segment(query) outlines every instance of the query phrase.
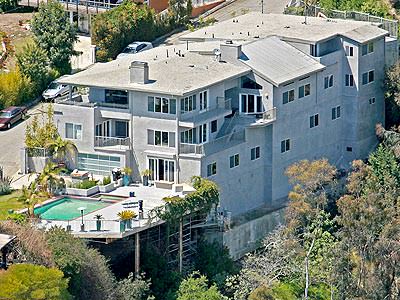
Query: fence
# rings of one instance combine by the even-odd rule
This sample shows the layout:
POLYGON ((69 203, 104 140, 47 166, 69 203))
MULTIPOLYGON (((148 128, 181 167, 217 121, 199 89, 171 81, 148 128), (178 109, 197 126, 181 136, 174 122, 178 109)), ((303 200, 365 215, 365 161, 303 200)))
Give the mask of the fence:
MULTIPOLYGON (((357 21, 362 21, 374 23, 378 23, 382 24, 383 29, 389 32, 390 36, 397 38, 398 36, 398 20, 392 20, 381 17, 375 16, 367 13, 352 11, 328 10, 314 5, 310 5, 312 6, 308 6, 306 11, 308 16, 318 16, 319 13, 323 13, 325 15, 330 18, 337 19, 351 19, 357 21)), ((292 6, 285 8, 284 14, 300 15, 304 15, 304 8, 292 6)), ((297 2, 296 5, 300 5, 297 2)))

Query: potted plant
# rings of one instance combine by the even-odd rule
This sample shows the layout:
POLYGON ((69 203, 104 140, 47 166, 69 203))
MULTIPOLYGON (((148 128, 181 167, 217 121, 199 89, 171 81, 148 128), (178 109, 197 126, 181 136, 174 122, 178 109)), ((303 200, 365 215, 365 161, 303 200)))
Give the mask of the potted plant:
POLYGON ((94 219, 95 218, 96 220, 96 229, 97 231, 101 231, 101 219, 103 219, 103 216, 101 214, 95 215, 94 219))
POLYGON ((128 186, 130 182, 130 176, 132 172, 132 169, 128 167, 124 167, 122 171, 123 175, 123 184, 124 186, 128 186))
POLYGON ((133 211, 129 210, 125 210, 118 213, 118 218, 119 216, 121 223, 120 222, 121 226, 120 225, 121 232, 125 231, 126 228, 132 228, 132 219, 136 217, 136 213, 133 211))
POLYGON ((143 184, 144 186, 148 186, 149 184, 149 179, 152 174, 152 170, 148 169, 144 169, 146 170, 143 170, 141 175, 142 175, 143 180, 143 184))

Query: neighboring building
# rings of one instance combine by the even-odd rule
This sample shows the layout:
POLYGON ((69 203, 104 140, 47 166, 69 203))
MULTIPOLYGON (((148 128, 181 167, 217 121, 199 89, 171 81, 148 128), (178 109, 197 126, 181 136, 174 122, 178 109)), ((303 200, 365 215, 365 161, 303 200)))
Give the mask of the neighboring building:
POLYGON ((283 207, 290 187, 284 172, 288 166, 301 159, 316 159, 324 157, 339 168, 348 168, 353 159, 366 157, 376 145, 375 124, 384 122, 384 103, 382 87, 385 63, 397 59, 397 42, 377 26, 364 22, 319 19, 309 17, 306 25, 303 17, 252 13, 189 34, 182 39, 199 42, 158 48, 107 63, 99 63, 88 69, 62 80, 65 84, 88 87, 88 95, 81 96, 83 102, 67 100, 55 104, 55 120, 62 137, 73 140, 79 149, 77 168, 104 175, 109 174, 114 167, 132 167, 136 181, 144 168, 153 170, 152 180, 167 187, 190 180, 193 175, 201 175, 218 183, 221 191, 221 209, 231 212, 234 217, 267 207, 283 207))

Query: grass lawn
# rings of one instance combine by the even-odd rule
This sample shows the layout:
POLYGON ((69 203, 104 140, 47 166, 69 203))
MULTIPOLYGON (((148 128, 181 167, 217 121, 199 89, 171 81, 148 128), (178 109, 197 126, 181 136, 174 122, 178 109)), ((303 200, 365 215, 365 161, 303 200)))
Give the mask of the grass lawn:
POLYGON ((20 192, 15 190, 12 194, 0 196, 0 220, 4 220, 7 219, 8 211, 10 209, 17 210, 23 208, 23 205, 19 202, 17 200, 17 196, 18 198, 20 192))

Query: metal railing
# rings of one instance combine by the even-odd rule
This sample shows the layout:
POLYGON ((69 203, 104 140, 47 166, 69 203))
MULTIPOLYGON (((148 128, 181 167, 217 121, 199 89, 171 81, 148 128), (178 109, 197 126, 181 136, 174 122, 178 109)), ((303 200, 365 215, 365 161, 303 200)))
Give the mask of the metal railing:
POLYGON ((129 105, 128 103, 126 104, 113 103, 105 102, 95 102, 96 106, 107 108, 125 109, 129 109, 129 105))
POLYGON ((204 153, 203 150, 203 145, 195 144, 180 143, 180 154, 197 154, 201 155, 204 153))
MULTIPOLYGON (((376 16, 366 13, 354 11, 328 10, 315 5, 311 5, 307 7, 307 16, 317 16, 320 12, 330 18, 339 19, 350 19, 358 21, 362 21, 382 24, 383 29, 389 32, 390 36, 397 38, 398 36, 398 21, 376 16)), ((285 14, 300 15, 304 15, 304 10, 303 5, 303 1, 296 1, 294 4, 292 0, 291 6, 285 8, 284 12, 285 14)))
POLYGON ((122 138, 116 137, 96 136, 95 135, 94 146, 97 147, 113 147, 121 149, 130 149, 131 144, 130 142, 130 138, 128 137, 122 138))
POLYGON ((52 153, 48 148, 26 148, 26 152, 29 158, 30 157, 42 157, 46 158, 47 157, 51 157, 52 153))
MULTIPOLYGON (((58 2, 64 5, 67 10, 86 10, 86 13, 93 12, 95 11, 97 13, 100 11, 108 10, 121 5, 119 4, 112 3, 108 0, 58 0, 58 2)), ((26 6, 38 7, 42 3, 48 3, 48 0, 19 0, 18 3, 19 5, 26 6)))
POLYGON ((77 93, 73 93, 71 97, 67 94, 56 98, 54 100, 55 103, 59 104, 72 105, 88 107, 99 107, 108 108, 125 109, 129 109, 129 104, 124 104, 105 102, 90 102, 88 95, 84 95, 77 93))
POLYGON ((262 120, 267 121, 275 121, 276 119, 276 108, 271 108, 273 109, 270 109, 266 111, 262 114, 262 120))

